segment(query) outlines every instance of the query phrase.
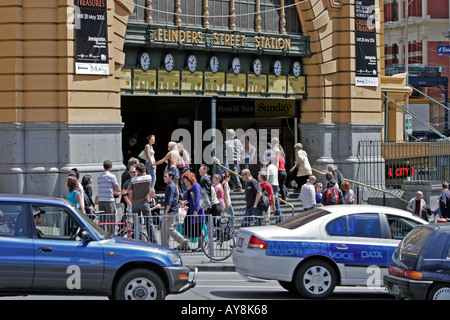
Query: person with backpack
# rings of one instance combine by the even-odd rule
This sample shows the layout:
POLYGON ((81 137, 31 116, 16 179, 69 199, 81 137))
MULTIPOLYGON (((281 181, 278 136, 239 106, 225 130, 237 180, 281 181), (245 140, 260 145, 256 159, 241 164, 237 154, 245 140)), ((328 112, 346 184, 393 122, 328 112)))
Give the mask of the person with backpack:
POLYGON ((344 203, 342 191, 336 186, 336 182, 337 183, 335 179, 331 179, 329 182, 329 186, 323 193, 322 200, 322 204, 325 205, 343 204, 344 203))
POLYGON ((276 211, 275 201, 274 194, 273 186, 267 181, 269 175, 264 171, 260 171, 258 174, 258 178, 259 184, 262 190, 262 194, 261 199, 265 199, 263 198, 267 196, 267 200, 262 203, 260 199, 259 208, 262 210, 264 218, 264 225, 270 225, 270 217, 271 211, 276 211), (268 199, 268 205, 266 205, 267 201, 268 199))
POLYGON ((316 201, 315 188, 314 184, 316 181, 316 177, 312 174, 308 179, 306 184, 304 184, 301 188, 300 195, 300 199, 302 202, 303 207, 305 211, 316 207, 316 201))
POLYGON ((262 190, 257 180, 253 178, 249 169, 244 169, 241 173, 242 178, 245 182, 245 197, 246 207, 243 220, 241 226, 242 227, 246 227, 250 226, 251 221, 254 216, 258 217, 257 225, 262 225, 262 219, 258 218, 262 216, 262 210, 258 207, 259 201, 262 196, 262 190))

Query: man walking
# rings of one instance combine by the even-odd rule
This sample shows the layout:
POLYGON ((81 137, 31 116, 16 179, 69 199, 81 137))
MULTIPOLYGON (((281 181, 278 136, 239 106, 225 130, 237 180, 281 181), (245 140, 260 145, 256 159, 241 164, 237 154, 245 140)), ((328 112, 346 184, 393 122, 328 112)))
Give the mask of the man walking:
POLYGON ((262 212, 258 207, 259 201, 262 195, 262 190, 260 185, 257 180, 253 178, 249 169, 244 169, 241 174, 242 178, 245 182, 245 195, 246 207, 243 220, 241 227, 246 227, 250 226, 251 219, 252 215, 257 217, 257 225, 263 225, 263 216, 262 212))
POLYGON ((181 249, 186 249, 188 240, 183 237, 175 228, 175 224, 177 216, 178 210, 178 193, 176 185, 173 181, 174 173, 171 171, 164 171, 164 182, 167 184, 165 192, 164 209, 164 213, 161 225, 161 245, 169 248, 169 241, 170 235, 177 242, 179 243, 181 249))
MULTIPOLYGON (((226 161, 232 171, 239 172, 240 168, 241 155, 243 150, 242 145, 240 141, 236 136, 234 129, 229 129, 226 136, 227 140, 225 141, 226 161)), ((231 182, 233 186, 234 191, 242 191, 242 186, 240 180, 238 176, 231 174, 231 182)))
POLYGON ((305 211, 316 207, 316 203, 315 190, 314 184, 316 181, 316 177, 313 175, 311 175, 308 180, 306 184, 305 184, 301 187, 300 196, 300 200, 302 201, 303 207, 305 211))
POLYGON ((439 207, 441 216, 444 218, 450 219, 450 193, 449 186, 448 182, 443 182, 442 185, 442 190, 443 190, 441 195, 439 198, 439 207))
MULTIPOLYGON (((157 243, 156 235, 153 224, 153 219, 151 214, 151 210, 149 202, 150 198, 152 177, 148 174, 146 174, 146 166, 142 163, 138 163, 136 166, 137 175, 131 179, 128 191, 128 196, 131 202, 132 206, 132 212, 138 214, 138 216, 142 212, 145 222, 148 237, 150 242, 157 243)), ((137 223, 138 229, 139 231, 141 226, 140 223, 137 223)))
POLYGON ((112 169, 112 163, 109 159, 103 162, 104 172, 97 178, 98 190, 98 208, 100 212, 104 213, 104 216, 100 216, 100 222, 107 223, 106 227, 106 231, 113 235, 114 232, 114 225, 111 224, 115 222, 116 205, 114 196, 118 196, 121 194, 117 180, 117 178, 111 173, 112 169))

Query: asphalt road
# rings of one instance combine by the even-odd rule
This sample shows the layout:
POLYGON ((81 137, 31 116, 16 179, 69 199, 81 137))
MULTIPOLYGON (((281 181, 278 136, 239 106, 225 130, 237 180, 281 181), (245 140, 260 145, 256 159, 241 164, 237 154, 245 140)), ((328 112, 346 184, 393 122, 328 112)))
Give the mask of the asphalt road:
MULTIPOLYGON (((171 295, 167 296, 167 300, 193 300, 197 301, 208 300, 296 300, 301 298, 288 292, 279 285, 277 281, 255 279, 251 278, 246 278, 235 272, 199 272, 196 287, 180 295, 171 295)), ((328 299, 351 300, 392 300, 393 298, 382 288, 348 287, 336 287, 334 294, 328 299)), ((0 297, 0 301, 3 300, 108 300, 104 297, 88 296, 29 296, 21 297, 0 297)))

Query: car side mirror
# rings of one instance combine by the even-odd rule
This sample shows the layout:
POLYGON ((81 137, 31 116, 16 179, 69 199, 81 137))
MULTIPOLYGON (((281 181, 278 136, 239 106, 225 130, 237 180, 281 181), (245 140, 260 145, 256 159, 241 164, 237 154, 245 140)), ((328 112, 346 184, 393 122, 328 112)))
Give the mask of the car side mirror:
POLYGON ((84 231, 81 233, 81 237, 82 241, 86 242, 89 241, 93 240, 92 236, 88 231, 84 231))

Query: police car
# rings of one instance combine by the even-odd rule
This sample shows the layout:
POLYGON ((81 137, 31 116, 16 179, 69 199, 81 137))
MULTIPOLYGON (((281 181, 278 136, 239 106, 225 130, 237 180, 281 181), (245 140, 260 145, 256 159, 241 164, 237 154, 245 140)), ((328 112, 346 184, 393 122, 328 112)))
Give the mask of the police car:
POLYGON ((335 205, 316 208, 295 216, 275 226, 241 228, 238 235, 236 249, 232 256, 237 271, 242 275, 265 279, 277 280, 287 290, 300 293, 305 298, 324 298, 331 294, 336 286, 383 286, 383 275, 387 273, 392 254, 401 240, 416 226, 428 223, 404 210, 380 206, 364 205, 335 205))

